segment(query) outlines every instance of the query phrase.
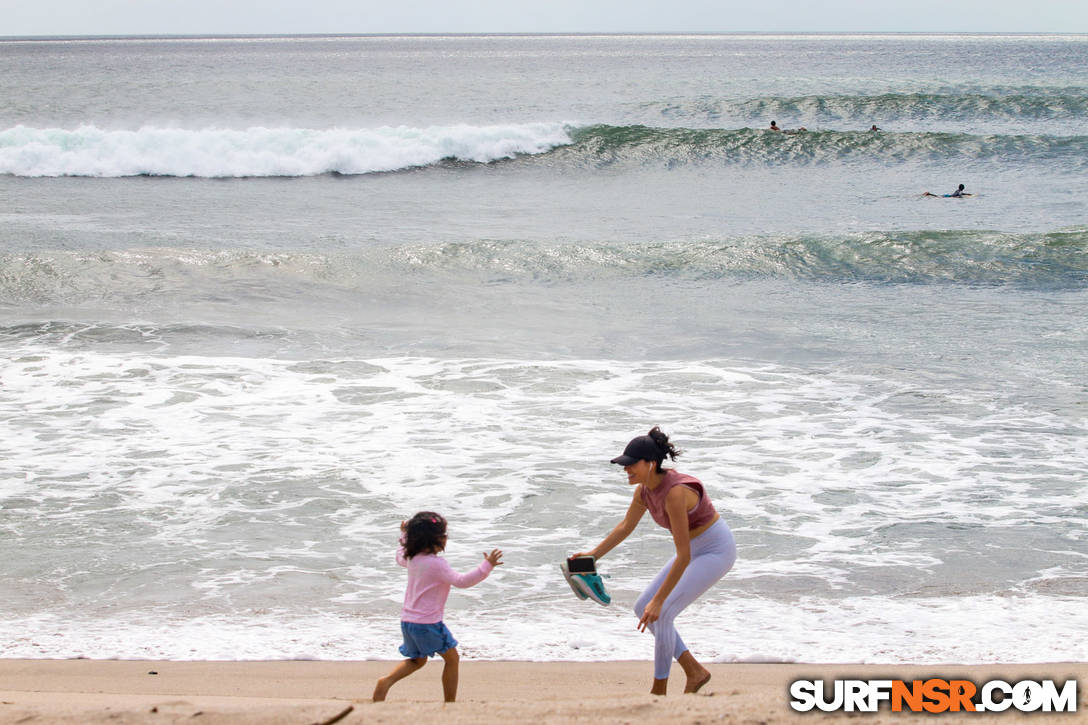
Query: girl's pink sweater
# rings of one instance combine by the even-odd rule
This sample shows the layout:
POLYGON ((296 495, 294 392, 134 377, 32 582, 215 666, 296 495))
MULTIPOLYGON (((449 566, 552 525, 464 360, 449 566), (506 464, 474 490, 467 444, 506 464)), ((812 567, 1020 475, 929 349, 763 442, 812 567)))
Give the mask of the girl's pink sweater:
POLYGON ((485 559, 473 570, 463 574, 455 572, 443 557, 432 554, 418 554, 408 560, 402 546, 397 553, 397 563, 408 568, 408 579, 402 612, 402 621, 414 623, 434 623, 442 621, 451 585, 460 588, 469 588, 487 577, 494 567, 485 559))

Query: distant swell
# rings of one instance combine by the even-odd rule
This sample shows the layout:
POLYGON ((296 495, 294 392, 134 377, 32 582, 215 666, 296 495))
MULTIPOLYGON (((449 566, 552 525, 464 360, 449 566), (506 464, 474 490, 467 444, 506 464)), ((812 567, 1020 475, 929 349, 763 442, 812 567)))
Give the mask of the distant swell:
POLYGON ((330 173, 355 174, 390 171, 430 165, 448 159, 471 162, 485 162, 543 152, 570 140, 563 123, 552 122, 487 126, 401 127, 314 130, 310 129, 253 127, 241 130, 144 127, 137 130, 104 130, 88 124, 74 129, 16 127, 0 131, 0 173, 28 177, 84 176, 89 177, 163 176, 188 177, 296 177, 330 173))
POLYGON ((1027 88, 989 89, 984 93, 963 92, 933 93, 891 93, 868 95, 827 95, 775 96, 748 99, 700 98, 643 104, 644 110, 659 112, 663 118, 674 119, 704 118, 709 121, 728 118, 757 120, 762 128, 770 118, 805 118, 821 124, 843 123, 864 129, 876 119, 882 125, 898 121, 922 121, 959 122, 983 120, 988 123, 1053 121, 1059 129, 1071 121, 1088 119, 1088 96, 1082 88, 1027 88))
POLYGON ((0 306, 101 303, 135 305, 189 295, 202 299, 226 294, 233 300, 262 305, 274 300, 315 299, 328 294, 375 294, 382 289, 438 289, 486 285, 577 285, 600 280, 676 279, 704 281, 773 278, 837 284, 941 284, 1055 290, 1088 288, 1088 230, 1073 230, 1039 234, 1011 234, 971 231, 873 232, 841 236, 755 237, 719 240, 633 244, 544 244, 522 241, 493 241, 381 247, 349 253, 273 252, 234 250, 148 249, 80 253, 67 251, 0 255, 0 306))

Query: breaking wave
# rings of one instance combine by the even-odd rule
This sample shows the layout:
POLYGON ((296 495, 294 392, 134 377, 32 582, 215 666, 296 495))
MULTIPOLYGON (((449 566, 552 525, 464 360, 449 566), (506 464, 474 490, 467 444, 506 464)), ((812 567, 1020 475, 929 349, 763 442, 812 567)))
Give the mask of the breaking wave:
POLYGON ((545 151, 571 140, 563 123, 539 123, 484 126, 464 125, 416 128, 404 126, 366 129, 313 129, 253 127, 241 130, 144 127, 137 130, 104 130, 88 124, 72 130, 18 126, 0 132, 0 173, 28 177, 84 176, 91 177, 163 176, 184 177, 297 177, 330 173, 357 174, 392 171, 431 165, 446 160, 486 162, 545 151))

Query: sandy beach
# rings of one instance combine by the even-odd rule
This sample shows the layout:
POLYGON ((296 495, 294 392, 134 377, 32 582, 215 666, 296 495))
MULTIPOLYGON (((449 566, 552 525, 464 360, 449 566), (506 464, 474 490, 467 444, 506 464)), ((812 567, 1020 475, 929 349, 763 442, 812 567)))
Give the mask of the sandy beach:
POLYGON ((1063 723, 1088 722, 1083 683, 1088 682, 1088 663, 958 666, 770 664, 710 664, 714 679, 697 695, 682 695, 682 672, 674 673, 672 694, 663 698, 648 695, 649 662, 609 662, 605 663, 462 661, 458 703, 441 703, 440 662, 433 661, 422 671, 396 685, 385 703, 369 702, 375 679, 388 671, 392 662, 321 662, 317 661, 213 662, 61 660, 0 660, 0 723, 347 723, 495 722, 558 723, 777 723, 816 718, 821 721, 861 717, 872 724, 908 720, 919 715, 883 711, 867 714, 798 714, 789 708, 788 686, 794 679, 875 678, 903 679, 962 678, 978 683, 997 678, 1012 682, 1025 679, 1078 680, 1078 713, 941 714, 941 721, 998 722, 1040 721, 1059 717, 1063 723))

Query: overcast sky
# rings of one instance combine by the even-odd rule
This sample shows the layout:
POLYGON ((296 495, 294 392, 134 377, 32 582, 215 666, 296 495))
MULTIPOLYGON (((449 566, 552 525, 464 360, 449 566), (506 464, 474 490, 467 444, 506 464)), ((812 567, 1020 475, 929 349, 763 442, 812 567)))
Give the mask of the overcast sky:
POLYGON ((1088 33, 1088 0, 763 0, 535 0, 327 0, 0 0, 0 36, 47 35, 369 33, 584 32, 735 32, 739 31, 886 32, 1047 32, 1088 33))

